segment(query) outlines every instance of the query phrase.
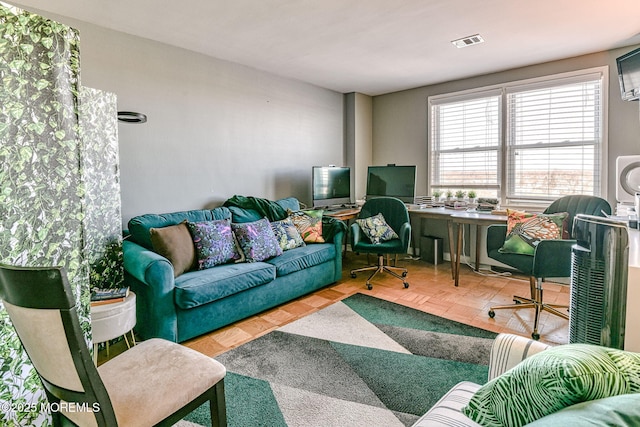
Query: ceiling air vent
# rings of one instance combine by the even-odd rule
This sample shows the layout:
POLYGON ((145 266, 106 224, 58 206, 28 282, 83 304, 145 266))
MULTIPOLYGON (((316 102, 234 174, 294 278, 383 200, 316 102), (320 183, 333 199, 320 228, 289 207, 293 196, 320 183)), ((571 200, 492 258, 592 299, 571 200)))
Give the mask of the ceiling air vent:
POLYGON ((485 42, 484 41, 484 39, 478 34, 474 34, 476 35, 469 36, 455 40, 454 39, 451 43, 458 48, 461 48, 481 43, 485 42))

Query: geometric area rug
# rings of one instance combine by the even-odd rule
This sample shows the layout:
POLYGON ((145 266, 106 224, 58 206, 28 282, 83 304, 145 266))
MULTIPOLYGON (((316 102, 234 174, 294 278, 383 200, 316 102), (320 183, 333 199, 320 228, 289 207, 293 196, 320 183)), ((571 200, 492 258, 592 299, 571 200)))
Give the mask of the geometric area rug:
MULTIPOLYGON (((432 407, 452 386, 463 380, 484 384, 487 378, 490 346, 497 334, 362 294, 356 294, 216 357, 228 369, 225 381, 228 425, 232 427, 259 426, 271 427, 348 426, 409 426, 432 407)), ((179 426, 211 425, 206 404, 180 421, 179 426)))

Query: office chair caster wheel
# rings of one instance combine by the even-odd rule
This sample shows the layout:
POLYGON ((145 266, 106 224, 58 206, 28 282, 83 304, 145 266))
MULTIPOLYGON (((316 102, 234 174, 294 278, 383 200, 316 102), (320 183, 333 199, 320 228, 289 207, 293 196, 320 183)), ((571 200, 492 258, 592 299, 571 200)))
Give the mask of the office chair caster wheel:
POLYGON ((402 272, 402 277, 406 277, 408 273, 409 272, 406 271, 402 272))
POLYGON ((533 335, 531 335, 533 339, 537 341, 538 339, 539 341, 540 335, 540 334, 535 332, 533 333, 531 334, 533 335))
POLYGON ((409 288, 409 283, 407 282, 402 283, 404 284, 404 288, 407 289, 405 288, 409 288))
POLYGON ((372 290, 372 285, 369 283, 367 283, 366 286, 368 290, 372 290))
POLYGON ((356 273, 352 273, 350 274, 351 278, 356 278, 357 277, 356 273))
POLYGON ((495 316, 495 311, 491 310, 488 311, 488 315, 490 318, 494 318, 495 316))

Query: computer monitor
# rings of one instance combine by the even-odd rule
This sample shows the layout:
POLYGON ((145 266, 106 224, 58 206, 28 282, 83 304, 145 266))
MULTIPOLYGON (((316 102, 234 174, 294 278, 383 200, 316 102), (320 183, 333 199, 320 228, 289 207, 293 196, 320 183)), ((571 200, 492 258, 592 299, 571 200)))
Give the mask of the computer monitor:
POLYGON ((338 206, 351 203, 351 182, 350 178, 351 172, 349 167, 323 166, 314 166, 312 169, 312 198, 314 207, 325 207, 338 206))
POLYGON ((402 166, 388 165, 386 166, 369 166, 368 171, 366 193, 366 199, 384 196, 393 197, 397 198, 406 203, 414 203, 415 196, 416 166, 402 166))

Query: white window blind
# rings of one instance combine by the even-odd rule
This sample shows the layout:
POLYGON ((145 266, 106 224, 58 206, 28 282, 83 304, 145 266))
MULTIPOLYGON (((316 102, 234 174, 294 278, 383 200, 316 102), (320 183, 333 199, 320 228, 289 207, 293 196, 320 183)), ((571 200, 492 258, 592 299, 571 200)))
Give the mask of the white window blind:
POLYGON ((568 194, 601 195, 603 185, 601 174, 605 117, 606 111, 603 81, 606 75, 606 67, 537 79, 531 81, 510 83, 481 90, 433 97, 429 99, 430 112, 429 189, 474 191, 481 197, 498 197, 507 205, 525 205, 538 202, 546 202, 568 194))
POLYGON ((600 161, 602 126, 601 80, 599 76, 584 76, 584 81, 558 81, 549 87, 537 88, 517 87, 507 91, 507 125, 508 133, 507 166, 507 199, 553 200, 561 196, 571 194, 599 194, 600 184, 600 161))
POLYGON ((501 154, 500 133, 501 124, 500 103, 500 94, 495 92, 476 98, 434 104, 432 111, 432 120, 431 181, 431 187, 444 190, 467 189, 491 189, 494 194, 499 187, 499 166, 501 154))

